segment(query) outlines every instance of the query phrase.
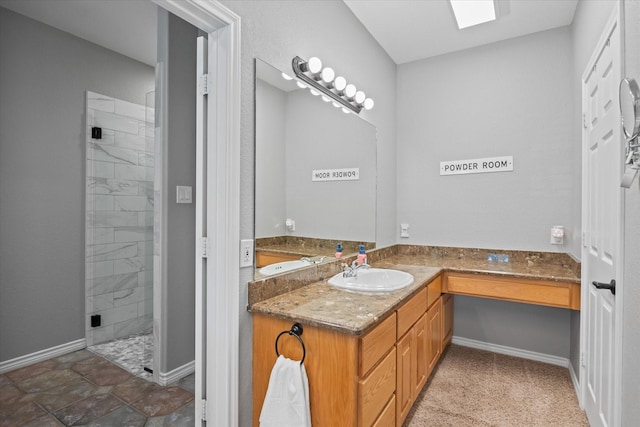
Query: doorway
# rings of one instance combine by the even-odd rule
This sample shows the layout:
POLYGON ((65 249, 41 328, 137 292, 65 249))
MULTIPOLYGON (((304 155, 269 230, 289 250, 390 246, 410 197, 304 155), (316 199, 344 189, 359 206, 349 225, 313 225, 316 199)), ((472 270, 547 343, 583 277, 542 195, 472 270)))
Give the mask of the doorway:
POLYGON ((621 79, 622 59, 619 12, 618 6, 609 20, 583 75, 582 84, 583 124, 583 193, 582 209, 583 237, 582 260, 583 264, 581 336, 581 374, 582 402, 591 425, 606 427, 620 424, 621 327, 622 232, 622 191, 620 184, 623 163, 618 96, 618 85, 621 79))
POLYGON ((195 368, 196 372, 196 426, 204 426, 207 419, 215 414, 215 425, 238 426, 239 330, 239 305, 240 196, 240 17, 215 0, 196 2, 177 0, 153 0, 159 5, 207 34, 207 74, 199 77, 201 93, 197 95, 203 108, 198 110, 198 115, 203 121, 197 132, 206 131, 202 136, 202 147, 206 150, 197 158, 196 197, 196 314, 195 318, 196 340, 195 368), (202 91, 205 81, 210 90, 202 91))

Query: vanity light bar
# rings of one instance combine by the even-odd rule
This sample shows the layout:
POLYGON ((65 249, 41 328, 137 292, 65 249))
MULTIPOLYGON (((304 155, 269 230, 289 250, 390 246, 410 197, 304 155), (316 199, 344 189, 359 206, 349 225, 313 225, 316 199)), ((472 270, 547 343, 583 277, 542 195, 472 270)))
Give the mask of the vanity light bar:
POLYGON ((323 99, 327 102, 331 100, 344 106, 343 111, 348 112, 350 110, 358 114, 364 108, 369 111, 374 105, 372 98, 366 98, 365 92, 357 91, 355 86, 351 84, 346 84, 346 80, 340 76, 336 77, 334 70, 328 67, 322 68, 321 60, 313 56, 308 62, 297 56, 292 59, 292 67, 296 77, 305 82, 310 88, 313 95, 323 94, 323 99))

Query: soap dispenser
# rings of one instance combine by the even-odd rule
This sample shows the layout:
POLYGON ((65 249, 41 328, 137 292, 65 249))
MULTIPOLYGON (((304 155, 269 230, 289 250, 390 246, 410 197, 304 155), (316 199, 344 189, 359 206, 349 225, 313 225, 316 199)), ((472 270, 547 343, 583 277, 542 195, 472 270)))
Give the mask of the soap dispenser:
POLYGON ((359 244, 359 253, 357 257, 357 265, 366 264, 367 262, 367 256, 365 250, 365 245, 361 244, 360 246, 359 244))
POLYGON ((336 249, 335 258, 340 258, 342 257, 342 253, 343 249, 342 248, 342 243, 338 243, 336 249))

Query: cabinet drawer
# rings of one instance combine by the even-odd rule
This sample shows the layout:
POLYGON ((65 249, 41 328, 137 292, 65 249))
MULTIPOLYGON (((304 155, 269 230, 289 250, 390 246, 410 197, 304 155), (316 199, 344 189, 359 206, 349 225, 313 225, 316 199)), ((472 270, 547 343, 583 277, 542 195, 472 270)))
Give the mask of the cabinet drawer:
POLYGON ((494 277, 485 275, 475 275, 449 274, 446 281, 446 292, 457 294, 499 299, 511 301, 574 309, 579 310, 579 296, 580 288, 578 284, 571 283, 513 278, 494 277))
POLYGON ((360 364, 359 375, 364 376, 396 342, 396 314, 395 312, 360 339, 360 364))
POLYGON ((382 413, 374 423, 371 427, 395 427, 396 421, 396 415, 395 406, 396 408, 395 400, 395 396, 394 394, 384 409, 382 413))
POLYGON ((440 296, 442 292, 442 279, 440 275, 427 284, 427 307, 431 307, 432 304, 437 301, 440 296))
POLYGON ((414 296, 397 310, 398 319, 397 320, 397 336, 402 337, 427 309, 427 289, 423 288, 419 293, 414 296))
POLYGON ((396 352, 394 347, 377 367, 365 378, 359 381, 358 400, 359 398, 358 411, 359 426, 370 426, 386 408, 389 398, 395 393, 396 379, 396 352))

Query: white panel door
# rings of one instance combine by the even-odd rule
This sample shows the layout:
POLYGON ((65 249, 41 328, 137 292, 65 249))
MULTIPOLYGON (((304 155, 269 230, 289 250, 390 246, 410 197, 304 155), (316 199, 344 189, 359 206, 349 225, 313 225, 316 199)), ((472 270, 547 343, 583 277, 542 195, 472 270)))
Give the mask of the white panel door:
POLYGON ((583 403, 591 426, 614 426, 616 417, 616 381, 615 377, 617 360, 616 327, 616 295, 608 287, 615 283, 620 260, 621 198, 620 180, 622 168, 622 149, 618 100, 618 84, 620 80, 620 31, 616 20, 610 23, 583 79, 583 94, 584 122, 583 145, 584 184, 583 188, 584 234, 582 257, 586 273, 583 279, 582 305, 584 350, 583 403))

